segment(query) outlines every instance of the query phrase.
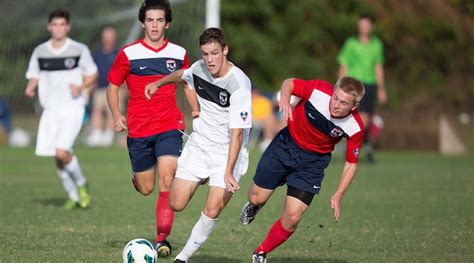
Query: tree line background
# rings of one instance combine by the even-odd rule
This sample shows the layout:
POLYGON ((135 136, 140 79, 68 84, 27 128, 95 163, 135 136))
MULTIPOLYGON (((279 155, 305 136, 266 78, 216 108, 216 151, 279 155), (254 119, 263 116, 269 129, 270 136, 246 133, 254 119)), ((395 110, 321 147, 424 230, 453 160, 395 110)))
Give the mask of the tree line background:
POLYGON ((474 84, 474 2, 466 0, 418 0, 410 1, 388 0, 347 0, 341 1, 319 0, 296 0, 292 1, 278 0, 253 0, 227 1, 222 2, 222 23, 229 35, 231 46, 231 58, 246 70, 255 84, 265 90, 276 90, 284 78, 295 76, 306 78, 323 78, 335 83, 338 67, 336 57, 345 40, 356 33, 356 21, 360 13, 372 15, 376 20, 376 34, 382 39, 384 46, 386 77, 390 108, 409 107, 423 108, 444 107, 457 110, 474 111, 474 84))
MULTIPOLYGON (((335 82, 338 66, 336 59, 339 50, 346 39, 355 34, 357 17, 362 13, 369 14, 376 18, 376 33, 384 42, 387 88, 389 95, 389 109, 407 108, 412 109, 448 109, 474 112, 474 104, 470 102, 474 97, 473 75, 474 71, 474 2, 469 0, 346 0, 342 1, 322 0, 241 0, 237 1, 221 0, 222 27, 227 31, 231 50, 230 58, 249 75, 255 86, 267 91, 274 91, 278 89, 282 80, 288 77, 320 78, 335 82)), ((136 19, 137 5, 140 1, 111 0, 107 1, 73 1, 59 0, 9 1, 1 0, 2 6, 0 21, 4 27, 0 31, 0 79, 5 88, 0 88, 0 96, 23 101, 24 75, 29 57, 34 46, 48 38, 45 26, 47 13, 56 6, 64 6, 72 10, 73 30, 70 36, 93 47, 97 46, 100 29, 106 24, 118 25, 120 37, 124 39, 131 25, 136 19), (129 20, 97 20, 101 17, 107 17, 110 13, 128 9, 132 14, 129 20)), ((168 35, 172 42, 176 33, 190 35, 196 40, 181 44, 189 50, 193 60, 198 59, 197 38, 202 28, 196 27, 189 32, 176 32, 177 25, 195 13, 204 11, 204 0, 198 9, 183 13, 177 12, 168 35)), ((23 111, 31 109, 19 103, 16 110, 23 111)))

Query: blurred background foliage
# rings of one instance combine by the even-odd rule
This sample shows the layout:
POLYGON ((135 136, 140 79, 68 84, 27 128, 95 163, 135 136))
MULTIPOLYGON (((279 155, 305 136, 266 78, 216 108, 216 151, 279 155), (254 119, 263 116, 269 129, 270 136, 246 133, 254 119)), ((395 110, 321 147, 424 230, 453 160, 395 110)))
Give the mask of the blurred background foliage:
MULTIPOLYGON (((230 58, 249 75, 255 86, 267 91, 278 90, 282 80, 289 77, 320 78, 335 82, 338 68, 336 57, 345 40, 356 33, 356 21, 360 13, 370 14, 376 18, 376 33, 382 40, 385 46, 385 60, 387 88, 389 95, 389 109, 441 109, 446 108, 474 112, 474 36, 474 0, 414 0, 410 1, 388 0, 346 0, 342 1, 324 0, 221 0, 221 13, 222 27, 227 31, 231 49, 230 58)), ((34 46, 48 38, 46 29, 47 15, 54 7, 63 6, 71 10, 73 27, 70 37, 89 44, 92 50, 97 47, 100 30, 105 25, 116 25, 123 45, 132 25, 136 22, 137 7, 141 1, 118 0, 96 1, 41 0, 29 1, 24 0, 14 1, 1 0, 0 21, 2 25, 0 43, 0 96, 16 102, 12 107, 17 111, 31 111, 31 104, 23 97, 23 90, 26 83, 24 77, 29 57, 34 46)), ((167 36, 187 48, 193 60, 200 58, 197 45, 203 23, 189 22, 191 18, 203 13, 206 1, 194 1, 190 10, 176 8, 175 18, 167 36), (183 35, 188 36, 189 41, 181 41, 183 35)), ((175 6, 184 2, 176 1, 175 6)))
POLYGON ((339 50, 346 39, 356 33, 356 22, 359 14, 369 14, 376 18, 376 33, 382 40, 385 46, 385 63, 387 87, 390 97, 389 106, 394 109, 399 107, 440 109, 444 106, 454 110, 473 111, 474 82, 474 1, 464 0, 418 0, 410 1, 388 0, 348 0, 340 1, 322 0, 318 1, 310 0, 258 0, 222 1, 222 25, 228 33, 231 46, 230 57, 249 74, 255 85, 265 90, 276 90, 284 78, 296 76, 303 78, 320 78, 335 82, 338 66, 336 59, 339 50))

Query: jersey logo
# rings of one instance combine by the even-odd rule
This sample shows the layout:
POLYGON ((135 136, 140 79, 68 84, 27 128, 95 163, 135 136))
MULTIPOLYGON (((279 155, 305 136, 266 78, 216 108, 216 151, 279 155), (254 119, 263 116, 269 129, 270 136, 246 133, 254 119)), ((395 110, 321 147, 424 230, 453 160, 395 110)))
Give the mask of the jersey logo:
POLYGON ((359 156, 360 151, 359 148, 357 148, 353 150, 353 152, 355 156, 359 156))
POLYGON ((224 89, 208 81, 201 78, 195 74, 193 74, 193 79, 195 90, 198 96, 203 99, 210 102, 216 104, 216 106, 225 108, 230 107, 230 103, 231 93, 224 89))
POLYGON ((245 122, 248 116, 248 112, 245 111, 240 113, 241 119, 245 122))
POLYGON ((219 94, 219 101, 222 106, 225 106, 227 104, 228 98, 227 93, 223 91, 222 90, 219 94))
POLYGON ((333 128, 330 132, 330 135, 335 138, 340 137, 344 134, 342 130, 340 128, 336 127, 337 128, 333 128))
POLYGON ((149 66, 139 66, 139 69, 142 70, 147 68, 149 66))
POLYGON ((64 61, 64 65, 66 69, 71 69, 75 66, 76 62, 77 61, 73 58, 66 58, 64 61))
POLYGON ((166 64, 167 68, 170 72, 174 72, 176 69, 176 61, 172 59, 168 59, 167 61, 166 59, 166 64))

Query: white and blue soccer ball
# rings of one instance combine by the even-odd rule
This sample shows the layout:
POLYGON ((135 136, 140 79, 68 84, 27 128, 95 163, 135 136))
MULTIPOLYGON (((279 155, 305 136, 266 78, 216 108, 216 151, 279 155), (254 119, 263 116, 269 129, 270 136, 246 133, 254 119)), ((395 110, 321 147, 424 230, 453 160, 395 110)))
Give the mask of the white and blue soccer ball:
POLYGON ((31 138, 28 132, 21 128, 15 128, 11 133, 9 137, 9 145, 14 148, 24 148, 29 146, 31 142, 31 138))
POLYGON ((140 238, 132 240, 126 244, 124 248, 122 253, 123 263, 157 263, 157 253, 152 244, 148 240, 140 238))

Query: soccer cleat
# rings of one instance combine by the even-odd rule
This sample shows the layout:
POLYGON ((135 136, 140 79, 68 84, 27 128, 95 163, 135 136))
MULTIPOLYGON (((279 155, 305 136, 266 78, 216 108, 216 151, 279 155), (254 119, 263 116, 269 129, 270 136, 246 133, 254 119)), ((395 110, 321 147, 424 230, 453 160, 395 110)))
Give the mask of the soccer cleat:
POLYGON ((156 244, 155 249, 157 253, 158 257, 163 258, 169 257, 171 255, 172 249, 172 248, 169 242, 165 240, 156 244))
POLYGON ((71 199, 69 199, 64 203, 63 208, 67 210, 71 210, 77 207, 78 205, 79 204, 75 201, 71 199))
POLYGON ((243 225, 247 225, 251 223, 255 218, 257 213, 261 208, 263 206, 256 206, 252 204, 249 202, 247 202, 244 206, 241 211, 240 218, 240 223, 243 225))
POLYGON ((174 262, 175 263, 185 263, 187 262, 179 259, 175 259, 174 262))
POLYGON ((266 254, 263 252, 258 253, 254 252, 252 255, 252 263, 266 263, 266 254))
POLYGON ((90 203, 90 198, 91 200, 88 190, 88 188, 87 183, 86 185, 78 187, 79 198, 80 198, 79 202, 79 206, 82 208, 86 208, 88 207, 90 203))

